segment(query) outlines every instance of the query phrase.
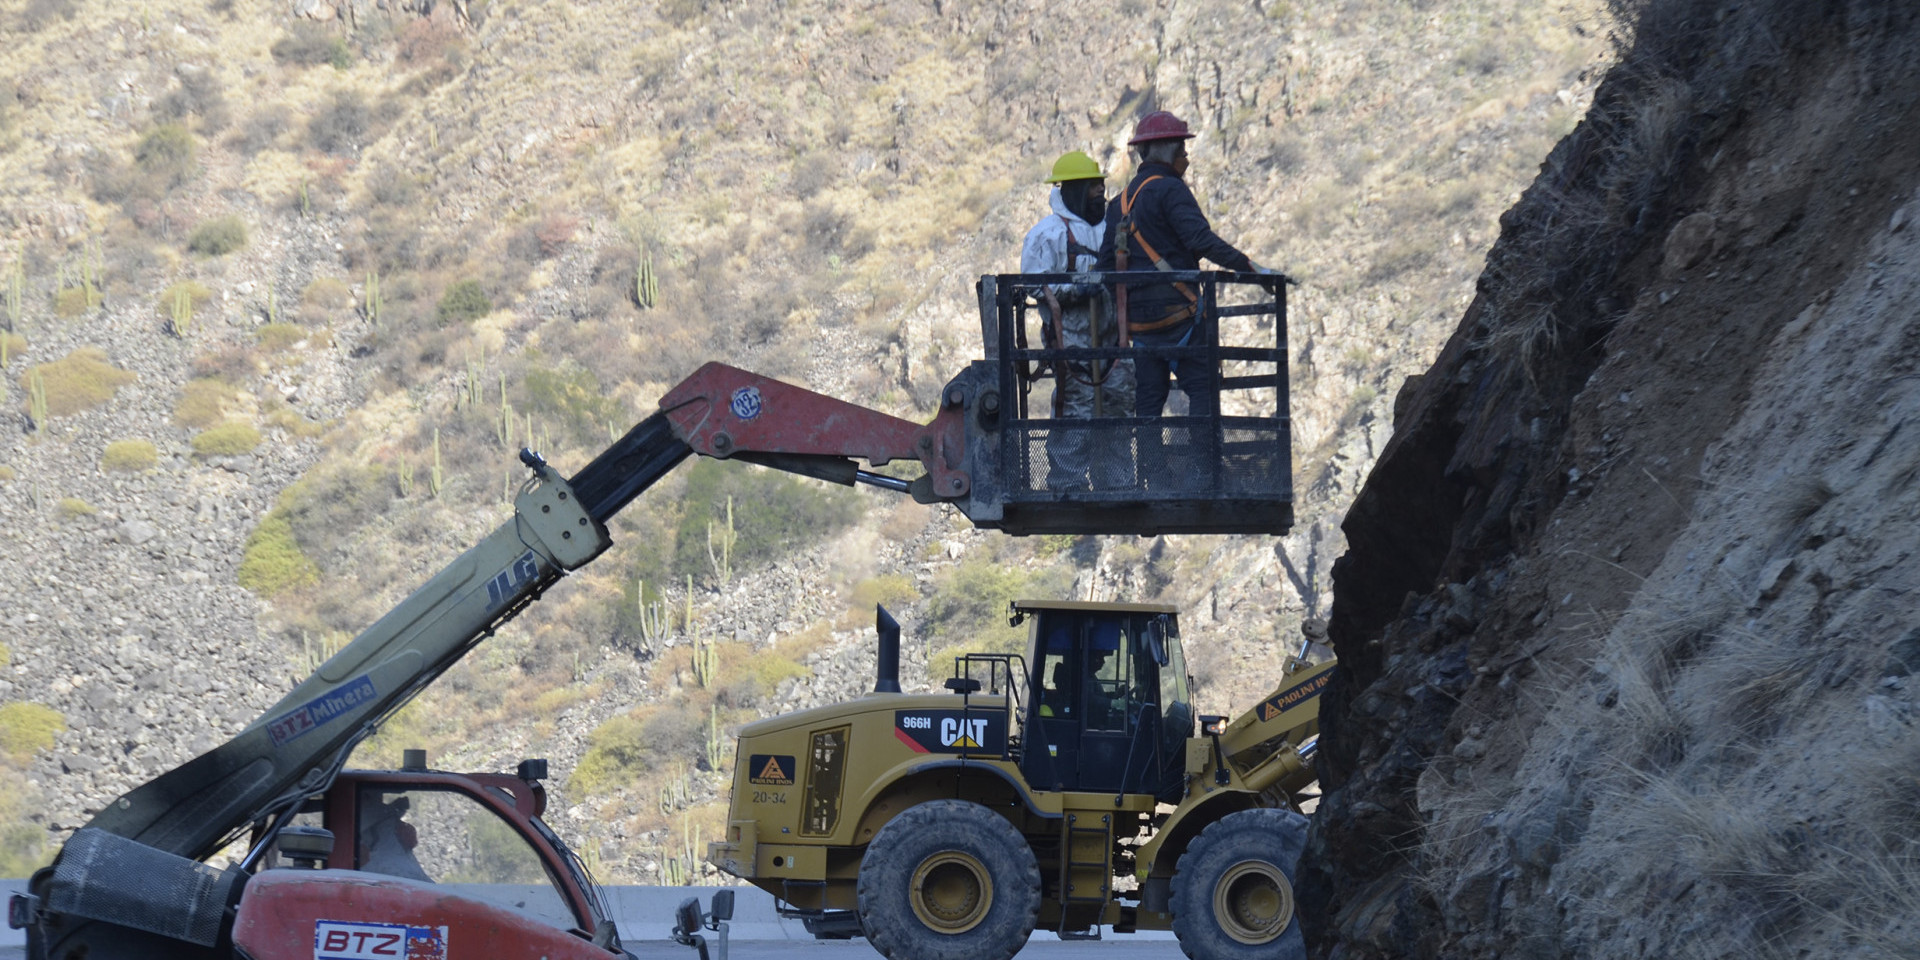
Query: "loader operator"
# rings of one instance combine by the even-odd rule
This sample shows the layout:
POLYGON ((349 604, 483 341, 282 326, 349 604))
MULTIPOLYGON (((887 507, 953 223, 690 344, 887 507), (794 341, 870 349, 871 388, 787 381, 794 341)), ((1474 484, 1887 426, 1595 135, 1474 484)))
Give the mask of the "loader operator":
MULTIPOLYGON (((1026 234, 1021 253, 1022 273, 1073 273, 1091 270, 1096 260, 1106 202, 1104 175, 1095 161, 1082 151, 1065 153, 1056 161, 1046 182, 1054 185, 1049 198, 1051 211, 1026 234)), ((1087 430, 1053 430, 1047 435, 1048 489, 1057 492, 1088 489, 1124 489, 1132 486, 1132 463, 1117 444, 1092 436, 1087 430)), ((1054 417, 1080 419, 1130 415, 1134 404, 1132 362, 1098 361, 1061 363, 1055 375, 1054 417)), ((1096 284, 1053 284, 1044 289, 1045 342, 1052 347, 1078 348, 1119 345, 1118 328, 1101 287, 1096 284)))
MULTIPOLYGON (((1183 178, 1189 164, 1185 142, 1195 136, 1185 122, 1165 110, 1141 118, 1129 143, 1140 163, 1132 181, 1108 207, 1098 264, 1101 271, 1197 270, 1202 257, 1228 270, 1265 273, 1245 254, 1216 234, 1183 178)), ((1197 293, 1190 284, 1177 283, 1130 282, 1116 290, 1115 297, 1133 343, 1143 346, 1187 345, 1194 337, 1197 293)), ((1193 416, 1213 416, 1216 399, 1215 371, 1206 364, 1143 356, 1136 358, 1135 416, 1156 418, 1164 412, 1173 378, 1177 378, 1193 416)), ((1140 465, 1148 482, 1166 482, 1175 475, 1161 457, 1159 431, 1146 429, 1140 436, 1140 465)))

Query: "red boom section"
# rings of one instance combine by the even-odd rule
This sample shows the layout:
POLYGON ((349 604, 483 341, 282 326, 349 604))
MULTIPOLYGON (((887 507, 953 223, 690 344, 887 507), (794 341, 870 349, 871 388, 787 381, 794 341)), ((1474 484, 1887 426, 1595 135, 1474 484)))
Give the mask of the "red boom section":
POLYGON ((676 435, 697 453, 723 459, 743 452, 857 458, 877 466, 896 459, 918 460, 926 469, 932 492, 942 500, 966 496, 972 485, 964 468, 965 440, 963 410, 958 404, 948 404, 930 424, 922 425, 713 361, 703 366, 661 399, 661 405, 676 435))

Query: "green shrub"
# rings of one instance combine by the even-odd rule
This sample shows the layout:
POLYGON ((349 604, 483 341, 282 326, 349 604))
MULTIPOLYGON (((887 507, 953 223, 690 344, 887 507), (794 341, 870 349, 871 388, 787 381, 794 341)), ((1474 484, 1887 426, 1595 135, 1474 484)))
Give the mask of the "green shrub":
POLYGON ((285 519, 297 545, 306 555, 326 558, 367 522, 385 513, 395 497, 395 487, 384 467, 338 463, 318 467, 283 490, 274 513, 285 519))
POLYGON ((281 352, 291 348, 297 343, 309 339, 310 335, 306 329, 296 324, 284 323, 268 323, 255 330, 255 337, 261 347, 269 352, 281 352))
MULTIPOLYGON (((934 647, 981 652, 1018 652, 1025 648, 1025 629, 1007 626, 1007 605, 1015 599, 1059 597, 1071 588, 1072 569, 1062 565, 1050 565, 1035 571, 1005 564, 976 555, 936 576, 933 591, 925 605, 925 627, 931 635, 934 647)), ((929 671, 939 677, 947 674, 947 664, 930 659, 929 671)))
POLYGON ((111 442, 104 449, 101 460, 101 468, 108 471, 121 472, 139 472, 151 469, 157 464, 157 448, 148 440, 130 439, 111 442))
POLYGON ((455 282, 446 289, 436 308, 436 318, 441 325, 471 321, 484 316, 492 311, 493 305, 480 284, 474 280, 468 279, 455 282))
POLYGON ((18 701, 0 705, 0 751, 16 762, 25 762, 38 752, 52 747, 57 734, 67 729, 61 712, 38 703, 18 701))
MULTIPOLYGON (((723 663, 718 684, 718 698, 724 706, 735 708, 757 708, 771 701, 782 682, 791 679, 802 679, 810 675, 808 668, 772 649, 750 653, 739 664, 723 663)), ((739 645, 734 645, 729 649, 745 649, 739 645)))
POLYGON ((352 52, 343 38, 330 35, 322 25, 297 21, 288 35, 274 42, 269 49, 275 62, 300 66, 314 66, 328 63, 341 70, 352 65, 352 52))
POLYGON ((97 289, 83 286, 63 288, 57 291, 54 296, 54 311, 57 316, 64 318, 78 317, 103 303, 103 297, 97 289))
POLYGON ((55 505, 56 514, 62 519, 73 519, 98 515, 98 509, 83 499, 72 497, 63 497, 55 505))
POLYGON ((264 597, 273 597, 287 590, 318 583, 319 570, 312 560, 300 549, 287 518, 277 510, 262 521, 249 537, 237 573, 237 581, 243 587, 264 597))
POLYGON ((711 569, 707 553, 709 524, 724 525, 729 497, 733 502, 734 534, 733 561, 736 569, 770 560, 790 550, 831 537, 858 519, 863 509, 855 491, 743 463, 702 458, 689 469, 681 519, 676 532, 674 562, 676 573, 706 574, 711 569))
POLYGON ((353 305, 353 296, 349 287, 340 280, 329 277, 320 277, 311 282, 301 291, 301 304, 307 306, 314 306, 331 310, 340 309, 353 305))
POLYGON ((669 706, 640 708, 610 718, 589 734, 589 745, 569 782, 570 788, 582 794, 599 794, 634 780, 650 768, 664 766, 674 760, 686 761, 702 758, 707 720, 703 710, 686 709, 684 703, 669 706))
POLYGON ((557 420, 574 440, 597 446, 607 442, 609 423, 622 432, 630 425, 632 417, 618 400, 606 393, 593 373, 587 369, 563 370, 535 367, 528 370, 524 382, 530 406, 540 423, 548 423, 557 420))
POLYGON ((196 150, 193 137, 184 125, 176 122, 160 124, 148 130, 137 144, 134 153, 136 166, 146 175, 165 188, 176 186, 185 180, 192 171, 196 150))
POLYGON ((162 291, 156 302, 158 312, 163 318, 172 319, 175 305, 180 294, 185 292, 190 310, 195 315, 212 299, 212 291, 203 284, 193 280, 182 280, 171 284, 162 291))
POLYGON ((192 438, 191 445, 197 455, 206 457, 219 456, 237 456, 249 453, 258 446, 262 439, 260 432, 250 424, 240 421, 228 421, 201 432, 192 438))
POLYGON ((877 605, 883 605, 896 612, 919 599, 919 592, 912 577, 902 574, 886 574, 857 582, 853 588, 850 601, 854 611, 869 612, 877 605))
POLYGON ((184 386, 181 397, 173 410, 173 420, 179 426, 195 429, 205 429, 221 422, 225 417, 230 403, 236 399, 237 392, 231 385, 217 378, 203 378, 190 381, 184 386))
POLYGON ((48 414, 52 416, 66 416, 97 407, 112 399, 119 388, 137 379, 135 374, 112 366, 103 350, 93 347, 80 347, 58 360, 34 366, 31 372, 37 372, 44 387, 48 414))
POLYGON ((360 95, 351 91, 338 91, 308 122, 308 138, 315 148, 330 154, 345 155, 355 152, 372 127, 372 111, 360 95))
POLYGON ((205 221, 195 228, 188 239, 188 251, 207 256, 220 256, 244 247, 248 241, 247 229, 243 221, 236 215, 228 215, 205 221))

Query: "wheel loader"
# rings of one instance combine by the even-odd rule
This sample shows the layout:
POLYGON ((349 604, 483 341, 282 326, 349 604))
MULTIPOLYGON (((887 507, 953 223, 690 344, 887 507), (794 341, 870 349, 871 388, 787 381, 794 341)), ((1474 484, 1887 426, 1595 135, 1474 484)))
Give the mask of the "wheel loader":
POLYGON ((1102 925, 1119 932, 1170 929, 1193 960, 1283 960, 1304 955, 1293 907, 1293 872, 1306 835, 1300 794, 1315 779, 1307 761, 1318 733, 1319 698, 1335 665, 1290 658, 1278 688, 1239 717, 1195 716, 1176 611, 1162 605, 1025 601, 1011 605, 1011 623, 1029 623, 1028 653, 959 656, 943 693, 903 695, 898 682, 898 625, 878 610, 878 676, 874 691, 856 699, 757 722, 740 729, 726 838, 708 847, 713 865, 767 891, 820 938, 864 935, 881 954, 899 960, 1006 960, 1040 927, 1067 939, 1099 937, 1102 925))

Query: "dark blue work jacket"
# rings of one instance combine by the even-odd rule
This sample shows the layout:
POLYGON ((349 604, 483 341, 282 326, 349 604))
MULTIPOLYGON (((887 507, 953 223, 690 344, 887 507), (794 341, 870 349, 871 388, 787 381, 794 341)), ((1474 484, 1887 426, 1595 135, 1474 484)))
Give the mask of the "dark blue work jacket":
MULTIPOLYGON (((1121 196, 1110 201, 1096 270, 1115 270, 1116 233, 1122 220, 1123 198, 1133 197, 1131 212, 1135 230, 1174 270, 1197 270, 1202 257, 1227 270, 1250 271, 1254 268, 1248 256, 1214 233, 1189 188, 1166 163, 1149 162, 1142 165, 1121 196)), ((1129 321, 1133 324, 1149 323, 1190 304, 1186 296, 1169 283, 1129 283, 1129 321)), ((1130 244, 1128 271, 1157 271, 1152 259, 1136 239, 1130 244)), ((1176 338, 1190 326, 1190 321, 1167 328, 1162 334, 1176 338)))

